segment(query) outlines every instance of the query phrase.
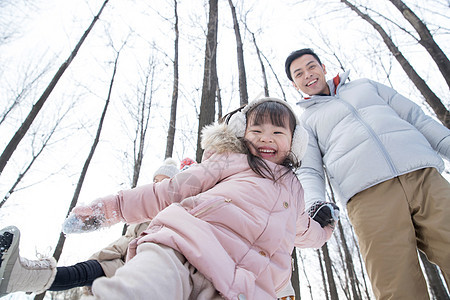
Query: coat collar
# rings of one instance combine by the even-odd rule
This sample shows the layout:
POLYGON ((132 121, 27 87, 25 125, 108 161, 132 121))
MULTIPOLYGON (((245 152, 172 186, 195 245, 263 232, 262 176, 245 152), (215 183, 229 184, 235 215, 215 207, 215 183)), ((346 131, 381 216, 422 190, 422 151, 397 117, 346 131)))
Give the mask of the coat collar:
POLYGON ((321 102, 325 102, 330 100, 339 93, 339 90, 341 86, 345 83, 348 78, 350 70, 345 72, 340 74, 337 74, 334 78, 327 81, 327 83, 331 92, 331 95, 315 95, 309 96, 304 98, 298 102, 297 101, 297 105, 303 108, 306 108, 314 104, 321 102))

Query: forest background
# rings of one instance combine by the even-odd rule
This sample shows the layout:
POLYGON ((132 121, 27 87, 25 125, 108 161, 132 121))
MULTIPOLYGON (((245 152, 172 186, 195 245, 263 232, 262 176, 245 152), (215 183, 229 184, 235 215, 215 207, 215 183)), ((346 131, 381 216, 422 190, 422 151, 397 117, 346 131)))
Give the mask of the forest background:
MULTIPOLYGON (((49 0, 0 0, 0 147, 2 152, 0 178, 0 227, 14 224, 22 230, 21 254, 29 259, 41 255, 54 255, 55 248, 65 242, 58 264, 68 265, 85 260, 94 252, 116 239, 122 233, 123 223, 90 234, 60 236, 61 225, 70 208, 77 202, 88 203, 96 198, 151 181, 153 173, 168 155, 179 161, 185 157, 198 158, 198 130, 227 112, 263 94, 285 99, 294 106, 302 97, 292 86, 284 72, 284 60, 291 51, 310 46, 318 53, 327 68, 329 78, 344 70, 351 70, 350 79, 366 77, 393 87, 421 106, 427 114, 445 123, 450 102, 447 54, 450 48, 450 2, 443 0, 417 1, 340 1, 336 0, 300 1, 243 0, 175 1, 92 0, 87 1, 49 0), (423 38, 393 3, 406 4, 424 24, 445 56, 437 64, 421 42, 423 38), (43 98, 42 107, 25 131, 23 127, 43 98), (417 75, 432 92, 431 96, 417 85, 417 75), (6 160, 6 151, 13 140, 18 143, 6 160), (399 53, 415 71, 408 70, 399 58, 399 53)), ((342 226, 325 249, 296 251, 300 282, 298 289, 302 299, 374 299, 359 254, 355 238, 342 206, 342 226)), ((79 290, 63 294, 47 293, 46 298, 78 298, 79 290)), ((29 299, 35 296, 18 293, 4 299, 29 299)), ((438 287, 429 291, 436 300, 449 295, 439 295, 438 287)), ((445 177, 449 179, 449 165, 446 161, 445 177)))

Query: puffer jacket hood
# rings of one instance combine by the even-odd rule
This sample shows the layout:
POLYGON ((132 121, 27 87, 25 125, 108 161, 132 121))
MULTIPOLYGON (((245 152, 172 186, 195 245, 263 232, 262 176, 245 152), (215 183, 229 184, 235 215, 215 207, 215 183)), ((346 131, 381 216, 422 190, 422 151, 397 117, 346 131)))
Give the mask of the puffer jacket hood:
POLYGON ((206 159, 213 153, 221 154, 229 152, 235 153, 239 153, 244 154, 245 150, 243 144, 225 123, 216 123, 211 125, 205 126, 202 131, 201 140, 201 146, 205 151, 203 156, 202 161, 206 159))

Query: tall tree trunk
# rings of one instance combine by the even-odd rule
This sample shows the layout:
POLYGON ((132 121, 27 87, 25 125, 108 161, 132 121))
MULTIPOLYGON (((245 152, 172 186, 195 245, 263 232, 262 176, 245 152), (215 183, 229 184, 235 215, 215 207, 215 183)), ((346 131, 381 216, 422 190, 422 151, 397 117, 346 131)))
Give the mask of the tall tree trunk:
POLYGON ((246 105, 248 102, 248 98, 246 78, 246 74, 244 60, 243 45, 240 33, 239 24, 237 19, 236 12, 235 8, 232 2, 232 0, 228 0, 229 5, 231 9, 233 20, 234 29, 236 41, 237 51, 238 68, 239 80, 240 102, 240 106, 246 105))
MULTIPOLYGON (((94 141, 92 145, 89 153, 82 170, 71 202, 66 217, 70 214, 71 210, 76 206, 81 189, 91 161, 95 152, 97 146, 99 142, 101 133, 103 128, 103 124, 110 101, 112 90, 117 69, 118 60, 120 52, 118 52, 115 60, 112 78, 111 79, 108 94, 101 117, 99 123, 94 141)), ((58 261, 61 255, 64 245, 66 237, 62 231, 61 233, 53 254, 53 257, 58 261)), ((45 292, 35 296, 34 300, 42 300, 45 296, 45 292)))
POLYGON ((403 1, 399 0, 390 0, 391 3, 401 12, 404 17, 413 27, 419 35, 420 39, 419 42, 426 50, 430 55, 435 62, 447 83, 450 89, 450 62, 448 58, 442 50, 437 44, 434 39, 432 35, 425 24, 418 17, 403 1))
POLYGON ((324 258, 325 266, 326 270, 330 293, 330 299, 333 300, 337 300, 339 299, 337 291, 336 285, 333 274, 332 266, 332 262, 329 253, 327 244, 321 247, 324 258))
POLYGON ((223 114, 223 108, 222 101, 221 92, 218 80, 217 82, 216 95, 217 100, 217 104, 218 112, 217 116, 219 120, 222 118, 223 114))
MULTIPOLYGON (((141 96, 138 91, 138 99, 136 119, 136 128, 133 143, 133 176, 131 182, 131 188, 136 187, 140 176, 140 173, 144 156, 145 140, 150 119, 153 95, 153 87, 155 68, 153 59, 150 59, 148 67, 144 79, 142 98, 139 97, 141 96)), ((128 228, 128 224, 124 224, 122 231, 122 235, 125 235, 128 228)))
POLYGON ((320 269, 321 270, 322 284, 324 291, 326 300, 329 300, 329 294, 328 290, 329 286, 328 282, 326 278, 326 270, 325 270, 323 265, 323 261, 320 249, 317 249, 316 252, 318 256, 320 269))
POLYGON ((4 150, 0 158, 0 175, 13 153, 24 136, 46 101, 53 90, 57 83, 64 73, 77 54, 80 48, 95 24, 109 0, 105 0, 101 8, 96 16, 95 16, 90 25, 81 38, 66 61, 62 64, 57 72, 52 79, 50 83, 45 90, 37 102, 33 106, 30 112, 25 120, 10 141, 4 150))
POLYGON ((300 290, 299 271, 297 257, 297 251, 295 247, 294 248, 292 254, 293 264, 294 262, 291 278, 291 283, 294 290, 295 295, 295 299, 300 299, 300 290))
POLYGON ((339 0, 342 2, 359 15, 363 19, 375 28, 375 29, 381 36, 383 40, 393 55, 397 60, 407 75, 431 107, 440 121, 448 128, 450 128, 450 113, 445 106, 424 81, 410 64, 382 27, 366 14, 362 13, 357 7, 346 0, 339 0))
POLYGON ((423 264, 424 269, 428 279, 429 287, 431 293, 434 297, 434 299, 442 300, 449 299, 449 295, 446 290, 443 280, 442 280, 437 267, 429 261, 424 253, 418 250, 419 256, 423 264))
POLYGON ((283 98, 286 102, 287 101, 284 90, 283 86, 280 81, 278 77, 271 64, 267 58, 262 52, 257 45, 255 34, 249 29, 246 23, 244 23, 248 32, 252 35, 252 37, 255 47, 257 51, 257 55, 262 69, 264 84, 264 92, 265 96, 269 96, 269 91, 268 87, 267 78, 264 65, 262 58, 264 58, 274 77, 277 82, 281 92, 283 95, 282 99, 283 98))
MULTIPOLYGON (((353 299, 357 300, 362 299, 361 292, 359 288, 358 279, 355 272, 355 268, 350 250, 347 244, 346 238, 342 224, 341 220, 337 225, 340 236, 341 244, 342 248, 344 252, 345 260, 345 270, 348 275, 349 281, 350 286, 351 284, 351 290, 353 295, 353 299)), ((325 171, 326 180, 330 193, 329 197, 333 203, 336 203, 335 194, 327 171, 325 171)), ((364 280, 364 274, 363 277, 364 280)))
POLYGON ((273 68, 270 62, 265 55, 261 52, 259 52, 262 57, 264 58, 267 63, 267 64, 272 72, 276 81, 277 81, 279 87, 285 101, 287 101, 287 99, 284 90, 283 86, 280 81, 277 74, 273 68))
POLYGON ((150 60, 148 68, 146 72, 145 77, 142 96, 142 99, 138 101, 135 136, 133 142, 133 156, 134 160, 133 165, 133 176, 131 184, 131 188, 136 187, 139 179, 142 164, 144 156, 145 140, 150 120, 151 109, 154 89, 153 87, 155 72, 155 68, 154 61, 150 60))
POLYGON ((258 60, 260 63, 263 81, 264 89, 264 95, 265 97, 269 97, 269 91, 267 77, 264 64, 262 59, 260 50, 257 44, 255 34, 251 32, 252 36, 252 38, 256 51, 258 59, 258 60))
MULTIPOLYGON (((301 250, 298 250, 298 258, 299 258, 301 262, 303 267, 302 266, 303 273, 305 277, 305 281, 306 281, 304 285, 306 285, 308 289, 309 293, 311 299, 314 299, 312 289, 311 283, 308 276, 308 272, 306 271, 305 264, 303 257, 301 253, 301 250)), ((319 261, 321 265, 321 260, 319 256, 319 261)), ((318 249, 317 251, 320 253, 320 252, 318 249)))
POLYGON ((355 268, 353 263, 353 259, 346 241, 344 230, 342 225, 340 222, 337 224, 340 235, 341 241, 341 245, 343 249, 345 258, 345 268, 348 274, 348 277, 350 280, 349 284, 351 285, 351 290, 353 295, 352 299, 357 300, 362 299, 361 292, 359 288, 359 281, 355 273, 355 268))
POLYGON ((206 40, 203 83, 199 117, 199 121, 197 141, 196 161, 200 162, 202 157, 203 151, 201 148, 201 132, 204 126, 208 125, 214 122, 215 114, 215 97, 217 85, 217 70, 216 65, 217 43, 218 17, 218 0, 209 0, 209 13, 208 30, 206 40))
POLYGON ((178 60, 179 58, 178 54, 179 48, 179 34, 178 21, 177 0, 174 0, 174 12, 175 20, 174 29, 175 33, 174 52, 174 59, 173 63, 174 69, 173 89, 172 96, 171 111, 168 131, 167 142, 166 147, 165 158, 172 157, 174 144, 176 125, 177 106, 178 96, 179 70, 179 64, 178 60))

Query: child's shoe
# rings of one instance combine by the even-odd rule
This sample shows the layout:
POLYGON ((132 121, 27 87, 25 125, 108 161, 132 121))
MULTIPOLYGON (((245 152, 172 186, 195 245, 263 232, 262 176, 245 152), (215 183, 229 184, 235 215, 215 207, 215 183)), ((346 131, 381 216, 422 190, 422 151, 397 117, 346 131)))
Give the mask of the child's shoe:
POLYGON ((19 256, 19 248, 20 232, 18 228, 14 226, 10 226, 0 230, 0 297, 18 291, 31 292, 39 294, 47 290, 53 282, 56 274, 56 262, 54 257, 36 260, 29 260, 19 256))

